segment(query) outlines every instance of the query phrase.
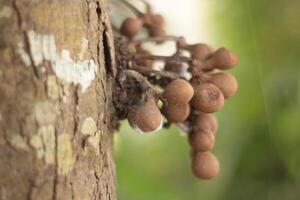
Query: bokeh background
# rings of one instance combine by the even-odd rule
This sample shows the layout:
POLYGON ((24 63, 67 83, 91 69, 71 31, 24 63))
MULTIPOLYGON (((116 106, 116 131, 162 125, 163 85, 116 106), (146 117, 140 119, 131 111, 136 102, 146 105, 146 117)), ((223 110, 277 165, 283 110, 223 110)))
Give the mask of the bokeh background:
POLYGON ((209 181, 200 181, 191 174, 189 148, 186 137, 181 134, 175 126, 150 135, 138 134, 129 127, 127 122, 122 123, 119 133, 115 134, 115 154, 118 196, 120 200, 152 200, 156 199, 171 200, 188 200, 192 199, 217 200, 249 200, 255 199, 262 200, 300 200, 300 1, 290 0, 149 0, 157 12, 161 13, 166 17, 167 29, 170 34, 183 35, 191 42, 202 42, 211 44, 215 48, 225 46, 237 54, 239 61, 238 66, 230 72, 236 76, 239 82, 239 90, 236 96, 232 97, 225 105, 224 109, 217 113, 219 124, 219 130, 216 139, 216 145, 213 151, 219 159, 221 164, 221 174, 216 178, 209 181))

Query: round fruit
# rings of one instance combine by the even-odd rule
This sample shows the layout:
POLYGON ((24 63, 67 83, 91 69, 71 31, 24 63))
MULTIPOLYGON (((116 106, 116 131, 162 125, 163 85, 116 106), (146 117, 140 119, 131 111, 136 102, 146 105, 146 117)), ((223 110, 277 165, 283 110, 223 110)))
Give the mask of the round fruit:
POLYGON ((211 47, 205 44, 203 44, 199 43, 199 44, 190 45, 186 48, 190 51, 192 58, 194 58, 202 60, 206 59, 206 58, 212 54, 213 50, 211 47))
POLYGON ((220 69, 228 69, 234 67, 237 63, 237 57, 231 52, 225 48, 220 48, 210 57, 206 61, 206 69, 208 69, 208 70, 217 68, 220 69))
POLYGON ((208 152, 198 152, 194 154, 192 162, 192 170, 196 177, 203 179, 210 179, 218 175, 220 169, 218 160, 217 159, 212 153, 208 152))
POLYGON ((128 18, 123 21, 123 22, 120 29, 121 34, 122 34, 130 38, 134 37, 142 28, 143 24, 142 20, 137 18, 128 18))
POLYGON ((158 26, 163 26, 165 22, 164 23, 164 19, 162 15, 156 14, 151 16, 151 21, 153 25, 158 26))
POLYGON ((167 118, 169 122, 173 122, 175 123, 182 122, 185 120, 186 120, 190 113, 190 107, 188 103, 186 104, 169 104, 164 106, 162 110, 163 115, 167 118))
POLYGON ((170 104, 187 104, 192 98, 194 94, 194 90, 190 83, 182 79, 177 79, 173 81, 167 86, 162 95, 167 101, 170 104))
POLYGON ((195 118, 193 122, 196 128, 196 130, 209 131, 210 131, 214 134, 216 134, 218 128, 218 124, 216 118, 213 114, 199 113, 195 118))
POLYGON ((151 132, 155 131, 161 127, 162 119, 162 117, 160 111, 157 106, 154 100, 150 99, 148 99, 144 104, 136 108, 131 110, 128 115, 128 120, 130 124, 132 127, 142 131, 143 132, 151 132))
POLYGON ((221 91, 217 87, 210 83, 203 83, 195 86, 194 89, 195 93, 193 98, 191 102, 192 106, 196 109, 203 112, 208 113, 216 112, 224 106, 224 97, 221 91))
POLYGON ((166 32, 163 27, 159 26, 150 26, 148 27, 149 33, 149 35, 152 37, 161 37, 166 35, 166 32))
POLYGON ((218 73, 214 74, 210 74, 207 79, 208 81, 218 87, 222 92, 225 98, 228 98, 234 95, 235 95, 236 92, 238 88, 238 84, 236 79, 233 75, 226 73, 218 73))
POLYGON ((195 132, 190 135, 189 138, 190 145, 191 145, 193 150, 197 152, 200 151, 204 152, 205 151, 211 150, 213 147, 215 142, 215 138, 213 133, 212 132, 207 130, 207 131, 200 130, 200 131, 195 132))

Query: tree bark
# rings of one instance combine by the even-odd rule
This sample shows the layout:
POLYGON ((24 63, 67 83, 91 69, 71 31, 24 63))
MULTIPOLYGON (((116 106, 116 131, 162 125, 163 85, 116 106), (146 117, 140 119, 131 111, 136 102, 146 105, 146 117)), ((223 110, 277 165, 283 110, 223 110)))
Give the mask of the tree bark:
POLYGON ((114 114, 112 99, 113 82, 116 72, 111 29, 106 11, 107 4, 105 0, 0 0, 0 200, 35 199, 39 200, 74 199, 82 200, 89 199, 116 199, 115 194, 114 165, 112 158, 112 125, 114 114))

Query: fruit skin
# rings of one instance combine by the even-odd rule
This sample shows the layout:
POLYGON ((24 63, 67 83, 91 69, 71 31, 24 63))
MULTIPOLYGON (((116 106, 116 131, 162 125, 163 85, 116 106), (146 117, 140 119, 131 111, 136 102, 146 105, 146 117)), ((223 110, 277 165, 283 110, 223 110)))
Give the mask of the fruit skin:
POLYGON ((215 138, 213 133, 212 132, 208 130, 204 131, 205 130, 199 130, 189 135, 189 142, 191 146, 194 151, 199 152, 199 151, 204 152, 210 150, 214 147, 215 142, 215 138))
POLYGON ((194 94, 194 90, 191 84, 188 82, 182 79, 177 79, 173 81, 167 86, 162 95, 163 99, 164 99, 170 104, 187 104, 192 98, 194 94))
POLYGON ((201 83, 199 84, 194 86, 194 91, 195 93, 191 102, 191 105, 197 110, 201 111, 205 113, 210 113, 215 112, 221 109, 224 105, 224 97, 222 93, 219 88, 210 83, 201 83))
POLYGON ((186 120, 190 113, 190 108, 189 104, 167 104, 166 106, 165 104, 162 110, 163 115, 167 118, 169 122, 173 122, 175 123, 182 122, 185 120, 186 120))
POLYGON ((149 13, 145 13, 142 17, 143 21, 144 21, 144 25, 147 27, 152 26, 163 26, 165 23, 164 19, 162 15, 149 13))
POLYGON ((199 130, 206 131, 210 131, 214 134, 216 134, 218 127, 218 123, 216 117, 212 114, 200 113, 194 118, 193 123, 197 132, 199 130))
POLYGON ((155 131, 161 127, 162 121, 162 117, 160 111, 155 102, 153 99, 148 99, 144 104, 131 110, 128 115, 128 120, 131 126, 143 132, 151 132, 155 131))
POLYGON ((223 69, 228 69, 234 67, 237 63, 237 57, 231 52, 228 49, 224 48, 220 48, 207 59, 205 63, 205 69, 207 70, 216 69, 214 68, 223 69))
POLYGON ((142 28, 143 24, 143 21, 141 19, 135 18, 128 18, 123 21, 123 22, 120 29, 121 34, 122 34, 130 38, 134 37, 142 28))
POLYGON ((197 43, 199 44, 189 45, 185 48, 190 51, 192 59, 193 58, 194 58, 198 59, 203 60, 205 59, 213 53, 213 51, 212 47, 209 46, 205 44, 199 43, 197 43))
POLYGON ((161 37, 166 35, 166 32, 163 27, 159 26, 150 26, 148 27, 149 33, 149 35, 152 37, 161 37))
POLYGON ((213 84, 219 88, 222 92, 224 96, 226 99, 232 96, 234 96, 238 88, 238 83, 235 77, 232 75, 228 73, 217 73, 213 74, 209 74, 207 77, 207 81, 213 84))
POLYGON ((192 161, 192 170, 195 176, 196 176, 201 179, 210 179, 218 175, 220 169, 219 162, 215 156, 212 153, 208 152, 196 152, 198 153, 194 153, 192 161))

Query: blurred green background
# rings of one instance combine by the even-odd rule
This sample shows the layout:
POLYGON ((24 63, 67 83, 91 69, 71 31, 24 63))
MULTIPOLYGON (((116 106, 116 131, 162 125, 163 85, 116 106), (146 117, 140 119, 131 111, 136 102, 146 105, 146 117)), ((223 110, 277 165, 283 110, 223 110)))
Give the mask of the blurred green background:
POLYGON ((219 159, 221 164, 221 172, 218 177, 210 181, 202 181, 193 177, 190 167, 189 147, 185 136, 180 135, 178 130, 175 126, 168 130, 163 130, 151 135, 136 134, 125 121, 116 137, 115 154, 117 177, 117 189, 120 200, 152 200, 156 199, 175 200, 203 199, 207 200, 248 199, 296 200, 300 199, 300 1, 292 0, 212 0, 208 9, 209 30, 214 42, 213 47, 226 46, 238 55, 239 65, 230 72, 237 76, 239 83, 239 90, 236 96, 230 99, 222 110, 217 113, 219 124, 219 129, 216 139, 216 145, 213 151, 219 159))

